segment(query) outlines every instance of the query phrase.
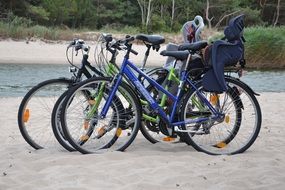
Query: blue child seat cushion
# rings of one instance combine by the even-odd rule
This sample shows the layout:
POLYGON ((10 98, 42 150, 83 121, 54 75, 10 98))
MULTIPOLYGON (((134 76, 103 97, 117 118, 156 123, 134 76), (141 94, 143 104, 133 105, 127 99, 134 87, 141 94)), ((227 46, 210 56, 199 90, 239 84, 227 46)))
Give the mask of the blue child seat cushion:
POLYGON ((243 58, 244 46, 241 38, 243 34, 244 23, 243 22, 244 15, 240 15, 230 20, 229 24, 224 31, 225 37, 228 41, 222 40, 218 40, 213 43, 209 51, 208 64, 210 64, 210 68, 203 77, 202 81, 204 89, 211 92, 221 93, 227 91, 227 86, 225 82, 224 71, 224 67, 236 65, 239 60, 243 58))

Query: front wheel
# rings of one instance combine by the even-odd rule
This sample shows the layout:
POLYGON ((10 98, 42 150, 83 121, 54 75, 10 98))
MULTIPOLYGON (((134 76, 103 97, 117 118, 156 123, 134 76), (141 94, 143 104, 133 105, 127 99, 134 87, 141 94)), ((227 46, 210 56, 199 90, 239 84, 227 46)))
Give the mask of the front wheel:
MULTIPOLYGON (((198 91, 203 94, 215 109, 219 110, 220 113, 224 114, 224 118, 217 121, 211 121, 211 120, 201 123, 182 125, 181 128, 192 131, 188 133, 181 133, 186 142, 192 145, 196 150, 215 155, 226 154, 235 154, 244 152, 254 143, 259 133, 261 126, 261 110, 258 102, 252 91, 242 82, 231 78, 226 78, 228 89, 226 92, 219 94, 210 93, 205 91, 200 83, 197 84, 198 91)), ((194 118, 211 116, 211 112, 206 107, 199 98, 197 91, 190 91, 186 96, 183 103, 180 118, 183 120, 194 118), (202 111, 197 108, 197 102, 200 103, 200 109, 206 108, 202 111), (196 104, 192 101, 196 99, 196 104)))
POLYGON ((68 92, 63 102, 60 115, 61 125, 65 136, 69 142, 74 148, 82 153, 93 153, 105 151, 116 150, 123 151, 130 145, 135 138, 140 127, 141 113, 141 109, 139 105, 138 100, 132 89, 126 83, 121 83, 113 99, 112 99, 110 107, 105 118, 99 116, 111 90, 111 78, 95 78, 89 79, 80 83, 68 92))
POLYGON ((59 96, 68 89, 68 88, 73 82, 72 80, 63 78, 53 79, 42 82, 37 85, 30 90, 28 92, 24 97, 19 107, 18 114, 18 125, 21 133, 26 142, 34 148, 39 149, 58 146, 58 144, 52 132, 51 127, 51 116, 53 107, 59 96))

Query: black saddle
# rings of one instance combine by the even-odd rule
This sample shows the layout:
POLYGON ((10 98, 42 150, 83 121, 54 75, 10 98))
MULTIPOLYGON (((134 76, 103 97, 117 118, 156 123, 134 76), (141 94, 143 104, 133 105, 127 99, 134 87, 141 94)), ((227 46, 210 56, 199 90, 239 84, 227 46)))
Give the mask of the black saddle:
POLYGON ((182 61, 187 59, 189 54, 189 51, 170 51, 164 50, 159 53, 163 56, 169 56, 173 57, 177 60, 181 60, 182 61))
POLYGON ((140 34, 136 36, 136 39, 141 40, 145 42, 147 42, 153 45, 159 45, 165 42, 165 38, 163 36, 157 35, 152 35, 140 34))
POLYGON ((208 42, 206 41, 197 41, 199 42, 189 43, 185 43, 179 46, 178 49, 179 50, 190 50, 195 52, 196 51, 200 50, 204 48, 208 45, 208 42))

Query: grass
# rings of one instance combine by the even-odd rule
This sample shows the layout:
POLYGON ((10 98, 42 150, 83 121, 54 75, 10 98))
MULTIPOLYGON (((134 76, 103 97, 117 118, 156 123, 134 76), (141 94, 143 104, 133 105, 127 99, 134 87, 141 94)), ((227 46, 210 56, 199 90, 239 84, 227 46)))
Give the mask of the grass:
POLYGON ((42 38, 48 40, 62 40, 66 39, 69 35, 71 36, 72 31, 57 29, 59 28, 48 28, 44 26, 35 25, 30 27, 23 26, 21 25, 17 26, 11 25, 7 23, 0 22, 0 37, 3 38, 21 39, 34 38, 42 38))
POLYGON ((285 26, 280 27, 266 27, 268 28, 262 27, 254 27, 246 28, 244 34, 246 41, 245 45, 246 59, 250 67, 261 69, 274 68, 276 69, 281 68, 285 68, 285 26))

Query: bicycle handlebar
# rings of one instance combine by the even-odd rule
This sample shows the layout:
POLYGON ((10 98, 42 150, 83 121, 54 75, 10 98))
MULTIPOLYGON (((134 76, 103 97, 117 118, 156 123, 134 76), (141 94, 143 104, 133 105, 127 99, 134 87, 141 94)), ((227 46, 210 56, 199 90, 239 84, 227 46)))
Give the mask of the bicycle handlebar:
POLYGON ((75 49, 75 51, 77 51, 81 49, 86 52, 88 52, 90 48, 89 46, 85 44, 84 40, 80 39, 75 39, 71 42, 70 43, 67 48, 68 50, 70 47, 74 47, 75 49))
POLYGON ((126 35, 125 39, 121 40, 117 40, 113 45, 112 43, 112 47, 119 50, 127 50, 135 55, 138 55, 138 52, 137 52, 131 48, 132 46, 133 45, 129 43, 135 40, 135 37, 127 35, 126 35))

